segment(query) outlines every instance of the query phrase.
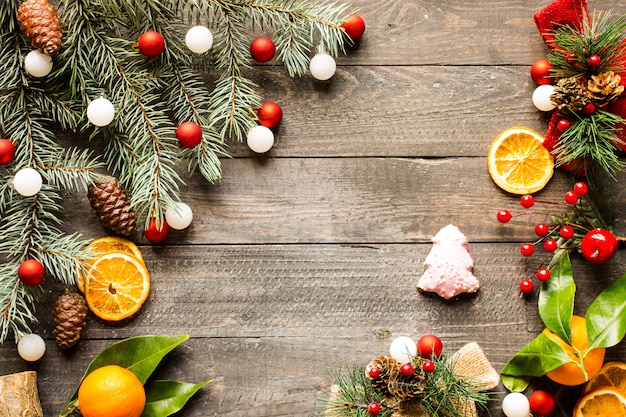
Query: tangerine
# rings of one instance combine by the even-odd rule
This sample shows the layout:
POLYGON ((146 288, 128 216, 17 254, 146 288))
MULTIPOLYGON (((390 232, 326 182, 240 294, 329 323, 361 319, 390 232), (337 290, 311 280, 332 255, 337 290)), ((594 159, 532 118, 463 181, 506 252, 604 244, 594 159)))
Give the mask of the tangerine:
POLYGON ((582 396, 577 403, 574 410, 573 417, 596 417, 600 416, 621 417, 626 417, 626 397, 622 391, 614 387, 603 387, 591 391, 582 396))
POLYGON ((145 406, 146 398, 144 387, 135 374, 128 369, 115 365, 108 365, 96 369, 86 376, 79 387, 78 394, 79 408, 83 417, 140 417, 145 406))
POLYGON ((586 393, 598 388, 609 386, 616 387, 626 393, 626 363, 614 361, 605 363, 598 374, 591 378, 585 387, 584 392, 586 393))

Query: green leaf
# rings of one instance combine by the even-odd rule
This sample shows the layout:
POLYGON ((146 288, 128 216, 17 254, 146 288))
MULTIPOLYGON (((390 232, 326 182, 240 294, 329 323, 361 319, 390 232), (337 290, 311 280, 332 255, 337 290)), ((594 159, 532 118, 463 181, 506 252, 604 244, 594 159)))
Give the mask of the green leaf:
POLYGON ((141 417, 164 417, 172 415, 182 409, 187 402, 198 390, 212 381, 197 384, 187 383, 176 381, 149 381, 146 385, 146 404, 141 417))
POLYGON ((543 284, 538 301, 538 310, 540 316, 547 328, 569 344, 571 339, 571 320, 573 313, 576 287, 573 275, 569 254, 566 250, 559 254, 554 254, 559 257, 558 263, 551 268, 551 278, 543 284))
POLYGON ((524 347, 510 359, 501 372, 503 384, 511 391, 519 391, 525 389, 523 382, 526 378, 519 377, 529 377, 542 376, 551 371, 568 362, 573 362, 569 355, 562 348, 558 343, 548 337, 545 333, 541 333, 524 347))
POLYGON ((606 348, 614 346, 620 342, 624 337, 626 333, 626 296, 626 273, 615 282, 600 293, 588 308, 586 314, 586 325, 590 348, 606 348))

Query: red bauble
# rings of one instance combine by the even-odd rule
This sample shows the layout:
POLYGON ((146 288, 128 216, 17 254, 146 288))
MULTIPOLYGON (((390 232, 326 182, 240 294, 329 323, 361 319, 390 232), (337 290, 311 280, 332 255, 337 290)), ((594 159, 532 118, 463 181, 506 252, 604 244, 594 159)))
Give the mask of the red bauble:
POLYGON ((409 363, 405 363, 407 364, 403 364, 400 369, 400 373, 405 376, 409 376, 413 375, 414 371, 414 367, 409 363))
POLYGON ((271 129, 277 126, 281 122, 283 114, 281 108, 278 104, 274 102, 268 101, 269 102, 264 102, 258 110, 257 113, 258 122, 262 125, 271 129))
POLYGON ((45 270, 42 264, 38 261, 33 259, 29 259, 21 263, 18 269, 18 277, 25 285, 30 286, 35 286, 40 284, 44 280, 45 274, 45 270))
POLYGON ((422 363, 422 368, 425 373, 433 373, 435 370, 435 366, 434 362, 427 360, 422 363))
POLYGON ((375 415, 379 414, 381 410, 381 406, 380 404, 375 402, 371 402, 368 406, 368 412, 373 415, 375 415))
POLYGON ((597 228, 588 232, 581 240, 581 252, 584 258, 588 261, 595 264, 603 264, 609 261, 615 254, 618 248, 618 242, 614 234, 604 229, 597 228))
POLYGON ((176 131, 176 136, 181 146, 187 148, 192 148, 196 146, 201 143, 202 139, 202 130, 200 126, 194 122, 182 122, 178 127, 176 131))
POLYGON ((348 36, 354 41, 359 40, 363 36, 365 29, 365 22, 362 17, 356 14, 353 14, 348 17, 346 21, 342 23, 341 27, 342 26, 348 36))
POLYGON ((530 395, 529 400, 530 409, 533 414, 537 416, 546 416, 550 415, 553 411, 555 407, 555 400, 554 396, 550 393, 546 391, 541 390, 537 390, 530 395))
POLYGON ((601 64, 601 58, 600 56, 593 54, 595 55, 591 55, 588 59, 588 63, 589 67, 592 71, 594 71, 598 70, 601 64))
POLYGON ((149 223, 148 227, 144 230, 144 234, 147 239, 152 243, 157 244, 164 242, 168 236, 169 232, 169 226, 165 220, 162 220, 160 224, 161 228, 159 229, 157 228, 156 219, 152 218, 149 223))
POLYGON ((258 37, 251 42, 250 50, 252 57, 257 61, 262 63, 270 61, 274 56, 276 51, 275 46, 273 42, 270 38, 266 37, 258 37))
POLYGON ((418 355, 423 358, 431 359, 435 357, 439 357, 441 355, 443 347, 442 342, 436 335, 428 334, 423 336, 418 340, 417 347, 418 351, 418 355))
POLYGON ((557 129, 561 132, 563 132, 570 128, 571 124, 567 119, 560 119, 557 123, 557 129))
POLYGON ((530 73, 533 80, 536 84, 541 85, 548 84, 552 83, 553 78, 550 77, 550 72, 553 67, 552 63, 547 59, 541 59, 536 61, 532 64, 530 73))
POLYGON ((13 160, 15 156, 15 147, 11 141, 7 139, 0 139, 0 165, 6 165, 10 164, 13 160))
POLYGON ((147 31, 140 36, 138 40, 138 47, 141 53, 146 56, 150 58, 156 57, 162 53, 165 47, 165 41, 162 35, 155 31, 147 31))

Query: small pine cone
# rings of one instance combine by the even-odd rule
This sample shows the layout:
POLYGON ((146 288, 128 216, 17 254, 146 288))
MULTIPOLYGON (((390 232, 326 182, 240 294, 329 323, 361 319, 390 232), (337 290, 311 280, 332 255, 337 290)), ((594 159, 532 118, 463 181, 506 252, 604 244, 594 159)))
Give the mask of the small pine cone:
POLYGON ((375 367, 379 369, 380 373, 378 378, 372 380, 372 385, 374 389, 384 395, 388 393, 388 382, 397 378, 400 371, 400 365, 395 358, 384 356, 380 356, 370 361, 366 369, 367 369, 368 373, 370 369, 375 367))
POLYGON ((596 75, 592 75, 587 84, 589 98, 590 97, 597 105, 602 106, 617 99, 621 95, 624 90, 624 86, 620 85, 621 78, 620 75, 616 74, 612 71, 608 71, 596 75))
POLYGON ((17 19, 21 30, 29 39, 34 47, 40 50, 41 52, 50 56, 56 56, 61 48, 62 38, 62 30, 58 16, 53 6, 46 0, 26 0, 19 6, 17 19))
POLYGON ((130 206, 130 202, 119 182, 113 176, 105 176, 102 181, 89 187, 88 196, 91 206, 98 216, 103 226, 108 228, 119 234, 127 236, 131 234, 136 228, 136 222, 134 213, 130 206))
POLYGON ((66 288, 62 295, 59 296, 55 303, 54 310, 54 331, 57 343, 61 348, 66 349, 75 345, 79 339, 86 323, 87 309, 87 305, 83 296, 76 292, 72 292, 66 288))
POLYGON ((417 373, 415 373, 410 376, 405 376, 400 373, 398 373, 395 379, 388 381, 388 386, 389 394, 399 402, 405 401, 405 400, 417 398, 423 394, 424 390, 425 382, 423 377, 417 373))
POLYGON ((569 109, 573 111, 579 111, 592 101, 588 94, 587 85, 577 77, 570 77, 559 80, 551 97, 551 101, 555 104, 558 109, 569 109))

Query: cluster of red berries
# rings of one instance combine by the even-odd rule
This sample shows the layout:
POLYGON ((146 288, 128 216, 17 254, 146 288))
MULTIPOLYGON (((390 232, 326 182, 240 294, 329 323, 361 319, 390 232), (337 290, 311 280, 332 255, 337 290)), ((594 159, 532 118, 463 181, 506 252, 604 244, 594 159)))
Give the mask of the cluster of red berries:
MULTIPOLYGON (((618 245, 618 241, 614 234, 607 230, 595 226, 583 212, 580 206, 581 200, 587 195, 588 187, 585 182, 577 182, 572 189, 565 193, 564 199, 567 206, 573 208, 587 224, 581 224, 565 220, 552 224, 540 222, 535 225, 535 234, 539 237, 534 243, 523 243, 520 247, 520 252, 525 258, 534 255, 536 245, 541 244, 546 252, 552 254, 558 249, 563 250, 579 249, 583 257, 588 261, 595 264, 602 264, 607 262, 615 255, 618 245)), ((525 195, 520 198, 520 205, 528 210, 537 203, 552 204, 560 204, 553 202, 536 200, 532 195, 525 195)), ((551 275, 549 268, 541 266, 535 273, 536 278, 541 282, 549 281, 551 275)), ((534 288, 532 279, 524 279, 520 284, 520 290, 525 294, 530 294, 534 288)), ((507 223, 514 217, 509 210, 500 210, 497 214, 498 222, 507 223)))

